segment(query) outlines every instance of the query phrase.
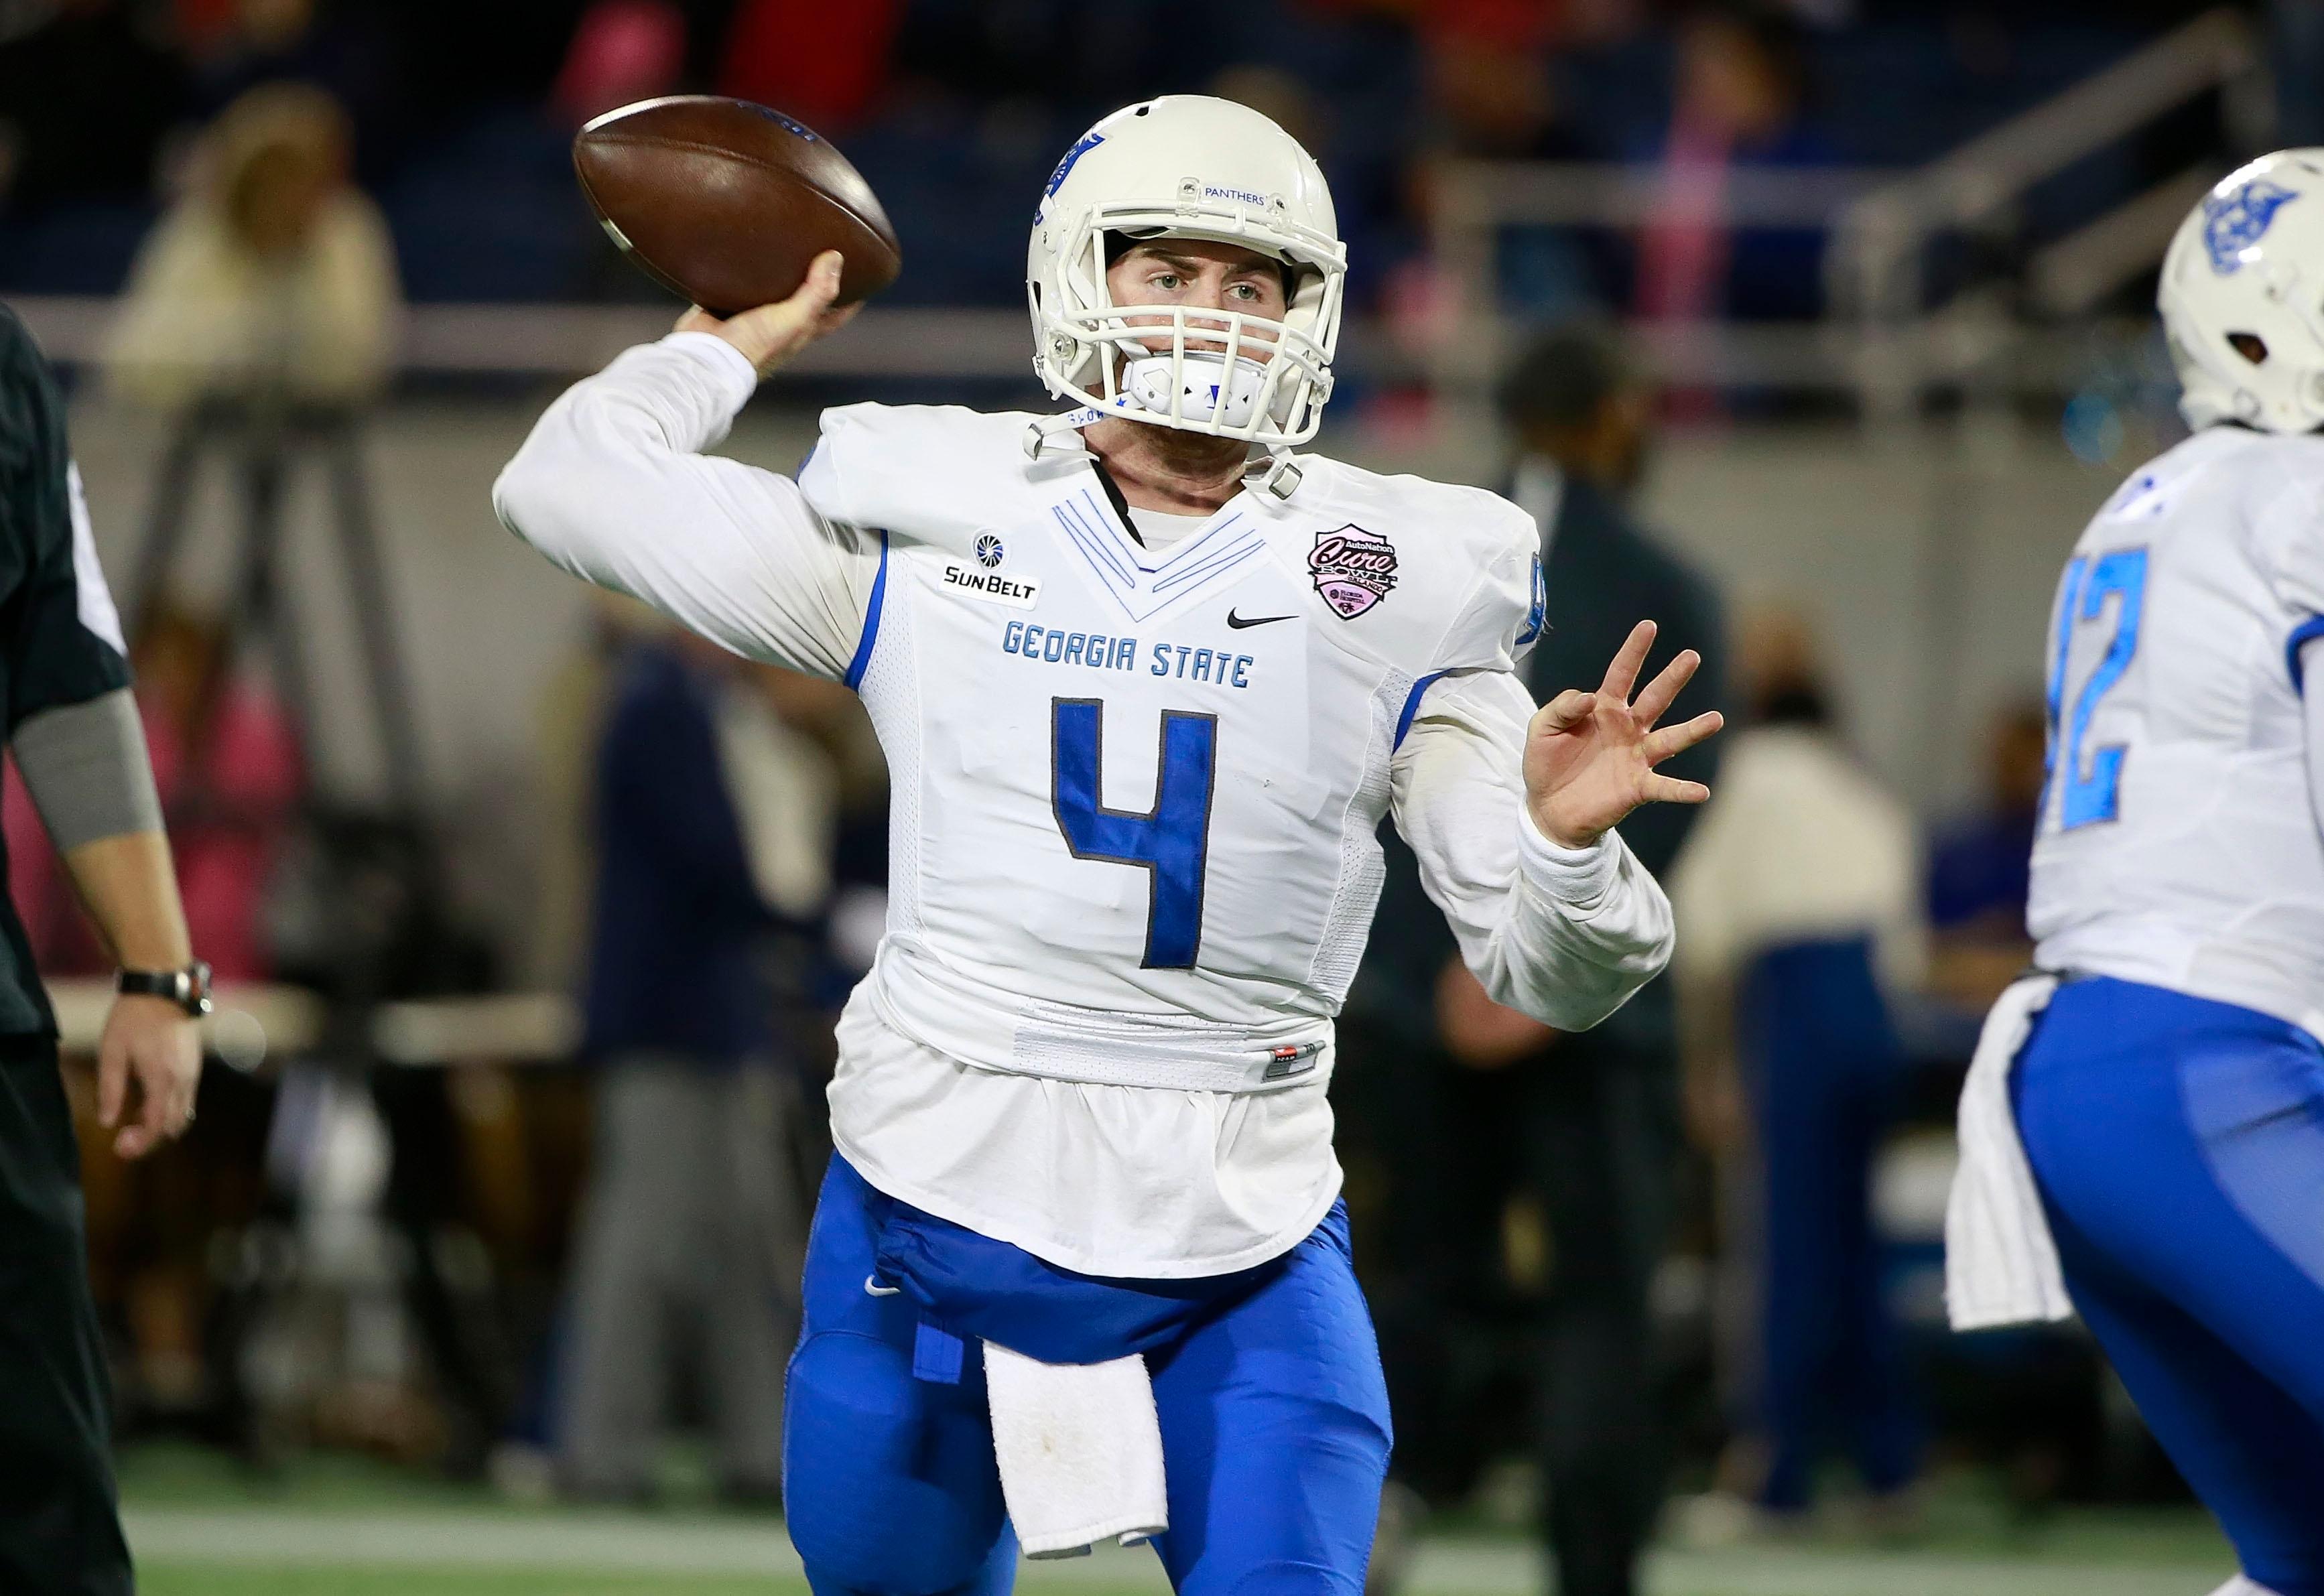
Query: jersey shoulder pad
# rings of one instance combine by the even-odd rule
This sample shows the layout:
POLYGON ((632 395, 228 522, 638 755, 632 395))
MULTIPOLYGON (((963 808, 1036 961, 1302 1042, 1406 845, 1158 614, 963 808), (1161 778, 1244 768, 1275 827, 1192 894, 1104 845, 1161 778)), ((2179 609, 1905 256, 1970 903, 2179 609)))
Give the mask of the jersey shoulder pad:
POLYGON ((798 473, 798 483, 812 507, 827 520, 890 531, 917 540, 947 541, 995 512, 996 496, 1021 487, 1026 459, 1021 439, 1033 417, 1015 412, 985 413, 957 406, 897 406, 866 402, 825 410, 817 442, 798 473))
MULTIPOLYGON (((1360 641, 1416 677, 1452 670, 1512 669, 1541 633, 1545 605, 1538 530, 1528 513, 1496 493, 1408 475, 1386 475, 1341 463, 1318 460, 1312 470, 1317 499, 1299 508, 1342 527, 1384 540, 1396 549, 1393 593, 1351 621, 1351 641, 1360 641)), ((1318 550, 1309 552, 1312 568, 1319 552, 1328 562, 1330 530, 1317 532, 1318 550)), ((1329 573, 1314 568, 1320 586, 1329 573)))

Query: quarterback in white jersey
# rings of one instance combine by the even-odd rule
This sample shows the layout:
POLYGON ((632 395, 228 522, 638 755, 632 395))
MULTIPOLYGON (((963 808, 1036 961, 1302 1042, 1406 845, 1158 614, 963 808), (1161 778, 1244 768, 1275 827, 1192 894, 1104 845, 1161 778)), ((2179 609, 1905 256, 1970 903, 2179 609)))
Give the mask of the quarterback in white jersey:
POLYGON ((1967 1326, 2081 1312, 2176 1464, 2220 1519, 2244 1565, 2230 1591, 2324 1596, 2324 151, 2288 151, 2223 180, 2181 227, 2164 265, 2160 301, 2194 436, 2132 475, 2094 517, 2066 564, 2047 646, 2052 768, 2033 854, 2030 923, 2039 972, 2001 1000, 1963 1099, 1964 1168, 1949 1227, 1953 1316, 1967 1326))
POLYGON ((816 1589, 911 1596, 1006 1586, 1013 1527, 1029 1552, 1070 1551, 1104 1535, 1152 1536, 1180 1589, 1358 1590, 1388 1444, 1377 1356, 1349 1268, 1328 1099, 1334 1017, 1358 964, 1381 881, 1376 826, 1393 813, 1480 979, 1499 1000, 1565 1029, 1602 1019, 1665 964, 1672 939, 1666 900, 1611 828, 1637 802, 1705 797, 1652 766, 1716 731, 1717 717, 1655 727, 1696 661, 1682 658, 1630 700, 1651 628, 1642 624, 1596 693, 1569 693, 1538 714, 1511 669, 1542 623, 1536 529, 1499 497, 1299 455, 1329 394, 1345 260, 1320 170, 1273 123, 1230 102, 1176 96, 1109 116, 1069 151, 1042 197, 1028 272, 1039 371, 1078 410, 1046 416, 864 404, 831 410, 797 482, 706 455, 766 372, 832 325, 837 256, 824 256, 794 300, 721 323, 697 312, 557 401, 497 484, 502 519, 560 566, 643 600, 742 654, 847 682, 864 700, 891 769, 891 885, 886 936, 843 1017, 830 1108, 837 1152, 816 1222, 787 1420, 789 1522, 816 1589), (1136 1364, 1139 1395, 1108 1449, 1132 1449, 1141 1402, 1159 1454, 1112 1492, 1011 1465, 1009 1370, 1028 1361, 1038 1422, 1073 1406, 1041 1367, 1136 1364))

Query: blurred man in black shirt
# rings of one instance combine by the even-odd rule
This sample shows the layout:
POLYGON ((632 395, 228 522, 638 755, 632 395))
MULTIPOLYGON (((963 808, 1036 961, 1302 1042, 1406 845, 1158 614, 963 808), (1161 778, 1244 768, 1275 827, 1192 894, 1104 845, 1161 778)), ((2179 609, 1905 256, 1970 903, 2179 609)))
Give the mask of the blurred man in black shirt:
MULTIPOLYGON (((139 1158, 182 1132, 191 1118, 201 1056, 195 1019, 208 1009, 208 970, 193 959, 134 699, 117 618, 96 557, 57 391, 21 321, 0 308, 0 706, 12 753, 81 899, 122 973, 99 1047, 98 1109, 120 1157, 139 1158)), ((14 1596, 124 1596, 133 1587, 109 1456, 109 1399, 101 1340, 88 1286, 77 1143, 58 1066, 55 1022, 5 887, 0 858, 0 1588, 14 1596)))
MULTIPOLYGON (((1397 1280, 1367 1281, 1380 1311, 1383 1347, 1398 1416, 1400 1472, 1439 1497, 1468 1489, 1482 1453, 1523 1435, 1509 1420, 1515 1385, 1529 1386, 1548 1494, 1545 1526, 1564 1596, 1628 1596, 1664 1494, 1664 1460, 1647 1292, 1662 1256, 1679 1149, 1675 1015, 1668 979, 1657 979, 1593 1031, 1563 1035, 1491 1002, 1460 962, 1449 929, 1423 895, 1410 853, 1388 836, 1389 874, 1348 1027, 1382 1081, 1345 1071, 1355 1139, 1369 1109, 1392 1194, 1382 1230, 1397 1280), (1508 1222, 1517 1211, 1539 1217, 1544 1235, 1508 1222), (1531 1361, 1534 1379, 1518 1381, 1509 1365, 1531 1361)), ((1499 407, 1520 449, 1504 489, 1542 528, 1548 623, 1523 669, 1537 701, 1596 679, 1596 666, 1639 615, 1661 623, 1648 672, 1691 647, 1705 663, 1671 713, 1683 716, 1723 707, 1721 611, 1711 586, 1637 526, 1626 505, 1647 458, 1655 398, 1606 334, 1577 328, 1550 334, 1527 351, 1500 385, 1499 407)), ((1659 876, 1670 868, 1697 810, 1670 804, 1634 814, 1620 827, 1633 852, 1659 876)), ((1718 754, 1705 743, 1663 767, 1674 778, 1712 782, 1718 754)))

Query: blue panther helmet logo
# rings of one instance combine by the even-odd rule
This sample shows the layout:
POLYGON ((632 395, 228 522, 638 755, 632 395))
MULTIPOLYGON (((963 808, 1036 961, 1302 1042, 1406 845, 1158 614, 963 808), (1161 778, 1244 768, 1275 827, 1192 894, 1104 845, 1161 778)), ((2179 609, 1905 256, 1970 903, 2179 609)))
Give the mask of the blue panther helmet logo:
POLYGON ((1086 134, 1066 152, 1052 173, 1044 190, 1045 198, 1054 198, 1080 158, 1106 139, 1104 134, 1093 131, 1086 134))
POLYGON ((997 567, 1006 556, 1002 540, 995 535, 987 533, 978 539, 974 548, 975 558, 987 569, 997 567))
POLYGON ((2300 197, 2297 192, 2286 189, 2266 178, 2255 178, 2223 196, 2208 197, 2203 202, 2205 246, 2217 274, 2232 275, 2243 265, 2243 254, 2264 236, 2279 208, 2300 197))

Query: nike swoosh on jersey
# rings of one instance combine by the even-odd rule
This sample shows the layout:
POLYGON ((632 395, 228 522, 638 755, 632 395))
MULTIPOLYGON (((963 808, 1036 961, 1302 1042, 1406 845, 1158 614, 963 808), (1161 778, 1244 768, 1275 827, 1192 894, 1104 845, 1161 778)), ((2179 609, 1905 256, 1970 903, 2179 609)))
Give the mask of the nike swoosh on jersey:
POLYGON ((1242 618, 1231 609, 1225 622, 1231 629, 1243 629, 1295 618, 1294 613, 1262 617, 1242 618))

